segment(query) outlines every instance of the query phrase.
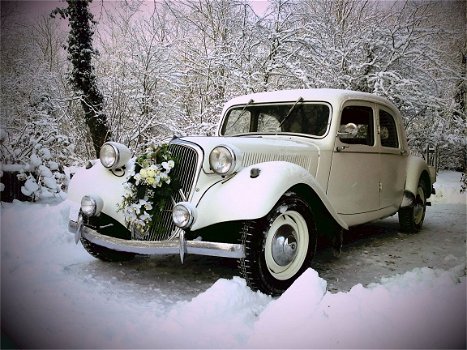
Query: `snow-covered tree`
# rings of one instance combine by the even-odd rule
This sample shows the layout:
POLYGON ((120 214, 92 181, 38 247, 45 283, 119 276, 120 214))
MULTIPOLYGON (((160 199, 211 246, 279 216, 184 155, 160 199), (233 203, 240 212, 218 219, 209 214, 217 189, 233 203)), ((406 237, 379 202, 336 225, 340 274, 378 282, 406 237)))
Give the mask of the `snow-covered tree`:
POLYGON ((104 142, 110 138, 110 131, 107 124, 107 118, 103 111, 104 100, 102 95, 98 88, 92 62, 92 56, 96 54, 92 44, 93 31, 91 26, 95 24, 92 14, 89 9, 89 5, 93 0, 67 0, 68 8, 54 10, 53 15, 59 14, 64 18, 68 18, 70 31, 69 32, 67 49, 72 66, 72 70, 68 80, 79 95, 84 113, 85 120, 90 132, 95 152, 98 154, 100 148, 104 142))
POLYGON ((12 23, 2 29, 2 42, 0 72, 2 77, 1 94, 0 162, 2 169, 1 173, 12 172, 19 180, 24 182, 22 190, 23 194, 32 198, 56 195, 67 185, 63 167, 71 164, 76 158, 74 154, 74 146, 63 127, 67 123, 64 111, 67 107, 63 78, 60 74, 58 68, 63 62, 58 48, 63 39, 57 27, 46 17, 41 17, 36 25, 25 26, 12 23))
POLYGON ((202 0, 194 1, 166 2, 173 16, 180 34, 174 43, 175 47, 174 58, 182 75, 180 90, 180 95, 184 113, 187 121, 185 131, 192 132, 197 128, 204 133, 212 133, 217 123, 220 111, 225 100, 239 94, 264 90, 264 72, 261 72, 261 64, 264 60, 257 55, 263 50, 261 46, 259 19, 252 10, 247 1, 213 1, 202 0))
MULTIPOLYGON (((42 118, 53 125, 58 134, 77 141, 72 160, 93 157, 103 141, 92 140, 85 121, 106 118, 105 126, 113 139, 127 144, 135 150, 149 141, 160 141, 174 134, 212 134, 218 121, 220 111, 225 100, 240 94, 289 88, 331 87, 365 91, 387 97, 401 109, 408 132, 410 144, 415 152, 422 153, 427 143, 439 146, 443 167, 465 167, 465 14, 465 2, 383 2, 342 0, 328 1, 269 0, 267 10, 259 15, 254 12, 251 1, 243 0, 139 1, 101 2, 93 10, 100 23, 92 27, 92 16, 82 8, 87 27, 71 26, 68 46, 70 58, 85 59, 88 68, 75 71, 67 60, 62 47, 65 38, 56 27, 60 22, 38 17, 28 34, 13 34, 8 8, 2 8, 2 116, 9 116, 2 129, 11 137, 11 130, 35 129, 42 118), (67 82, 66 72, 89 72, 83 75, 71 75, 75 93, 67 82), (96 98, 85 102, 83 90, 90 87, 96 98), (83 33, 87 45, 80 46, 76 38, 83 33), (52 106, 47 113, 43 112, 45 104, 52 106), (88 119, 91 110, 98 118, 88 119)), ((88 7, 90 1, 68 0, 68 5, 88 7)))
POLYGON ((391 6, 373 2, 357 2, 348 0, 324 1, 317 0, 312 2, 291 2, 287 8, 291 25, 296 27, 294 36, 281 49, 289 53, 281 55, 290 59, 280 61, 281 66, 277 69, 290 77, 290 87, 326 87, 350 89, 373 93, 386 97, 396 104, 403 114, 411 146, 420 153, 427 143, 443 145, 461 142, 458 136, 461 118, 455 114, 456 109, 453 99, 452 89, 460 77, 460 71, 455 69, 446 59, 444 43, 453 36, 453 31, 448 31, 430 23, 434 10, 431 3, 406 3, 401 7, 399 2, 391 6))
POLYGON ((151 4, 139 3, 113 3, 105 9, 103 20, 104 26, 97 34, 100 55, 96 61, 96 71, 99 77, 100 88, 106 99, 106 111, 114 139, 136 148, 152 139, 162 139, 181 133, 176 121, 180 114, 179 105, 180 98, 176 94, 180 73, 175 69, 175 65, 171 52, 170 30, 166 26, 170 23, 165 20, 164 6, 157 3, 151 4))

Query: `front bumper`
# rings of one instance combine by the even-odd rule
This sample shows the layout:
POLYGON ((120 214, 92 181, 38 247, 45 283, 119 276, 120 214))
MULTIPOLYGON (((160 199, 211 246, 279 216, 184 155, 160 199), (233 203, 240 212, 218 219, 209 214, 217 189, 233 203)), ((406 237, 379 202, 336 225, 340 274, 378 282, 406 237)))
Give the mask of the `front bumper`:
POLYGON ((171 240, 159 241, 142 241, 121 239, 103 235, 92 229, 73 220, 69 220, 68 230, 75 235, 77 241, 82 237, 95 244, 113 250, 144 255, 175 255, 179 254, 182 262, 185 254, 192 254, 231 258, 245 258, 244 246, 240 244, 234 244, 214 242, 210 242, 198 240, 184 240, 184 231, 180 230, 177 238, 171 240))

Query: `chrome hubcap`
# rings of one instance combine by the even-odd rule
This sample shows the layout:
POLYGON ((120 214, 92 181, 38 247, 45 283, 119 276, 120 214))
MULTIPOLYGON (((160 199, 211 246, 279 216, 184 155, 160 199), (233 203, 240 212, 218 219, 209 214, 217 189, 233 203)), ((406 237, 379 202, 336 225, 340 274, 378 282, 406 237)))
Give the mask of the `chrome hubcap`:
POLYGON ((275 262, 280 266, 285 266, 291 262, 295 257, 297 253, 297 239, 295 230, 289 225, 284 225, 279 228, 274 236, 272 240, 272 256, 275 262))
POLYGON ((422 188, 418 188, 417 195, 414 208, 414 221, 417 225, 421 223, 423 219, 424 214, 425 196, 422 188))
POLYGON ((267 234, 264 251, 266 264, 269 271, 273 277, 279 280, 286 280, 294 276, 300 269, 307 255, 309 239, 308 232, 307 223, 304 217, 296 211, 288 210, 278 216, 271 225, 267 234))

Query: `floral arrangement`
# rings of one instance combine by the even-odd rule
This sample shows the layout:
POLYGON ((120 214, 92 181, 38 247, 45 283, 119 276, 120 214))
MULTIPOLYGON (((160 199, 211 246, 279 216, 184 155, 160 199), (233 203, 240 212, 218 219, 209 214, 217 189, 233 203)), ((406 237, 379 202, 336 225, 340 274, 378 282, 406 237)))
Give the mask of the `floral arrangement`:
POLYGON ((174 182, 170 175, 171 170, 175 167, 175 162, 168 148, 168 144, 150 145, 143 154, 136 159, 134 168, 127 183, 125 185, 125 193, 122 201, 119 206, 119 210, 123 211, 128 226, 138 231, 139 235, 144 235, 150 230, 152 219, 154 215, 162 212, 167 202, 171 200, 174 182))

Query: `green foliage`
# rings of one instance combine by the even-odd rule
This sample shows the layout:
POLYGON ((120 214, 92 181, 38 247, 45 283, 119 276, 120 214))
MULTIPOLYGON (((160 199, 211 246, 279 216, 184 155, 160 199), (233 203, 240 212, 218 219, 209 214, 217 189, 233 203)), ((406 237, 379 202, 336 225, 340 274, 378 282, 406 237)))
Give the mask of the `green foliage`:
POLYGON ((101 146, 110 136, 110 132, 107 125, 107 118, 103 111, 104 100, 102 95, 97 86, 97 82, 92 63, 92 57, 97 53, 93 48, 92 42, 93 34, 92 26, 96 23, 89 9, 89 5, 93 0, 67 0, 68 7, 65 9, 57 9, 53 11, 52 16, 60 14, 62 18, 68 18, 70 30, 68 38, 68 58, 72 65, 72 70, 69 76, 69 81, 77 93, 81 95, 81 104, 84 111, 86 123, 89 128, 93 142, 94 149, 97 155, 101 146))

